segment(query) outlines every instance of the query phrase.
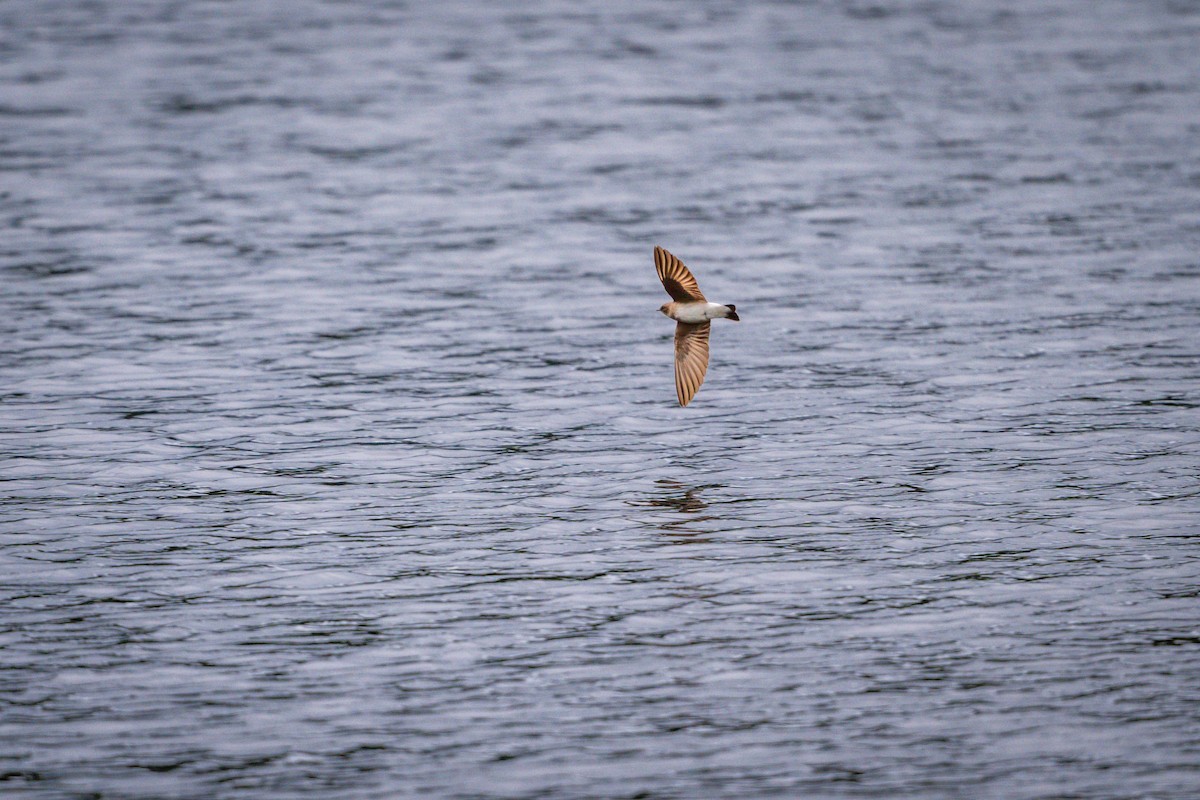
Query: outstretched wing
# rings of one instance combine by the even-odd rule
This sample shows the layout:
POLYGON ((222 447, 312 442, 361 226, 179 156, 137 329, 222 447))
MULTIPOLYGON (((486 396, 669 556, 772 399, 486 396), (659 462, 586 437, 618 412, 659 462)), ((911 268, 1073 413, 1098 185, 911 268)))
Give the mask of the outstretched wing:
POLYGON ((676 257, 661 247, 656 246, 654 250, 654 258, 658 276, 669 295, 677 302, 706 302, 706 299, 700 290, 695 278, 684 264, 676 257))
POLYGON ((681 406, 686 406, 696 394, 704 380, 709 360, 709 339, 711 323, 707 321, 699 324, 677 323, 675 338, 675 381, 678 400, 681 406))

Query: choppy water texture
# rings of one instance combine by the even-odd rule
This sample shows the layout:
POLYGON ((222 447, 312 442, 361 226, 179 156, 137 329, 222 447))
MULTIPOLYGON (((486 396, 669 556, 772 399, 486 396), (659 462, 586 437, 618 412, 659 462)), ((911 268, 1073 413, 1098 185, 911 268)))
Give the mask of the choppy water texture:
POLYGON ((3 497, 0 512, 0 794, 54 798, 1194 798, 1200 795, 1200 501, 1200 5, 1182 0, 734 3, 0 2, 0 369, 3 497), (656 243, 684 258, 712 299, 737 303, 743 322, 715 324, 710 379, 689 409, 674 405, 669 323, 650 257, 656 243))

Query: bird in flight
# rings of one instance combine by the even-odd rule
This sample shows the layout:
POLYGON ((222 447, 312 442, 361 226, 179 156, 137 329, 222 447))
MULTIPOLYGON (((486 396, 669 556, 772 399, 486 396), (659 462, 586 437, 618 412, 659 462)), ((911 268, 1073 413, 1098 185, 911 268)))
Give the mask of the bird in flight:
POLYGON ((679 406, 687 406, 699 389, 705 378, 709 359, 709 338, 712 319, 721 318, 740 321, 734 305, 723 305, 707 301, 690 271, 679 259, 663 248, 655 246, 654 259, 658 276, 673 301, 663 304, 659 310, 665 315, 677 321, 674 343, 675 351, 675 383, 679 406))

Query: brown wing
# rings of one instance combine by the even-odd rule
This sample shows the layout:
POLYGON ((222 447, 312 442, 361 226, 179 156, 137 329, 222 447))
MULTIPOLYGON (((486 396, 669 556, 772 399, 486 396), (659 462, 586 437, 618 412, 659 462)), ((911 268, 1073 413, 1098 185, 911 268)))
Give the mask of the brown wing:
POLYGON ((709 360, 709 339, 711 323, 707 321, 699 324, 677 323, 675 338, 675 380, 678 400, 681 406, 686 406, 696 394, 704 380, 709 360))
POLYGON ((696 280, 685 265, 676 257, 661 247, 656 246, 654 250, 654 259, 658 275, 664 287, 670 296, 677 302, 706 302, 706 299, 700 290, 696 280))

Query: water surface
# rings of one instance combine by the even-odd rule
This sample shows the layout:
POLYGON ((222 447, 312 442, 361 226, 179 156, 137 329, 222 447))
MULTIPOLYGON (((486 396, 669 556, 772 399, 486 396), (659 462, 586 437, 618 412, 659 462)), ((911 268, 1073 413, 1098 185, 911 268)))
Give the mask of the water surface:
POLYGON ((1197 472, 1200 467, 1200 7, 1176 1, 490 4, 0 2, 0 789, 5 796, 39 798, 1193 798, 1200 795, 1200 642, 1197 472), (675 407, 670 334, 650 255, 660 243, 692 266, 709 298, 737 304, 743 322, 715 324, 709 379, 690 408, 675 407))

